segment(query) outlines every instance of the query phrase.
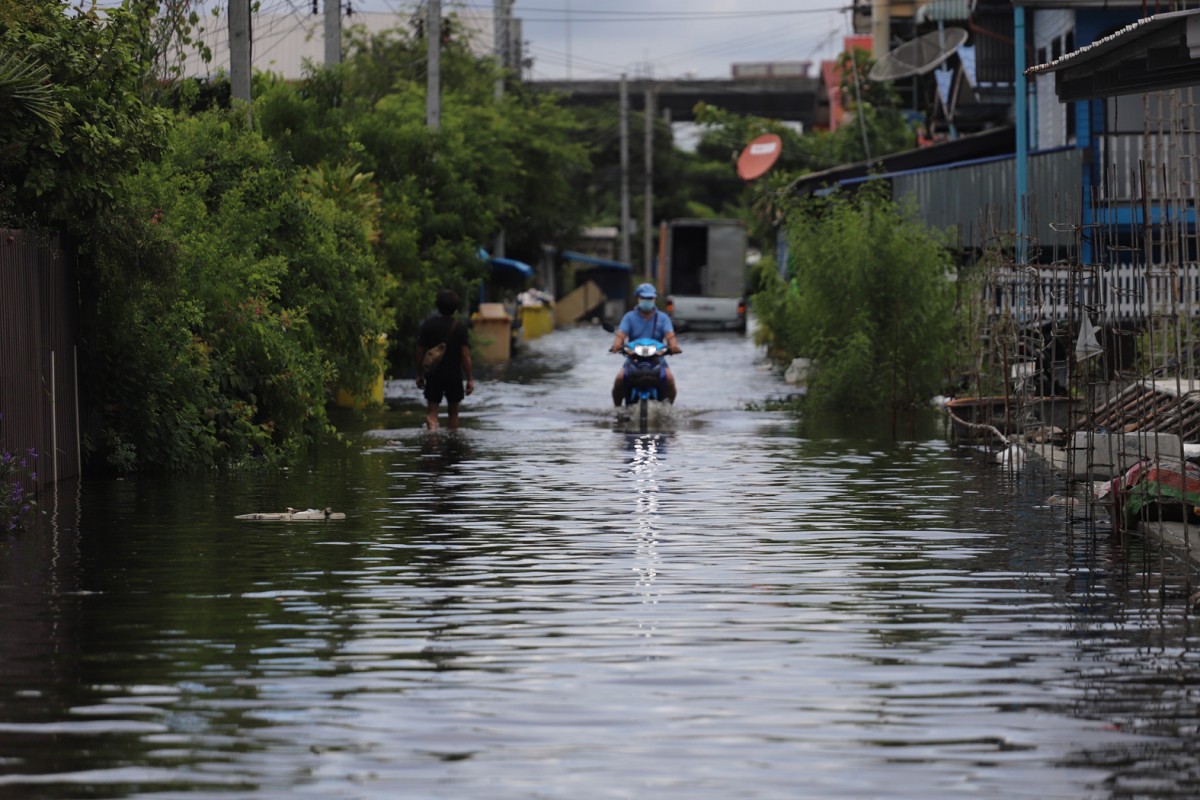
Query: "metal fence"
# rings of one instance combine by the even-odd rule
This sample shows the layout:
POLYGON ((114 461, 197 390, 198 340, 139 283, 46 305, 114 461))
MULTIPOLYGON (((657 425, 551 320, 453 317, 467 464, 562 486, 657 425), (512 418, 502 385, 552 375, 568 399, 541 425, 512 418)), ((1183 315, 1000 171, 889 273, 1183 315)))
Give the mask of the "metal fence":
MULTIPOLYGON (((915 202, 922 221, 934 228, 953 230, 959 246, 964 249, 985 249, 996 242, 997 232, 1015 226, 1013 208, 1016 191, 1014 156, 1004 156, 962 165, 941 166, 893 176, 893 198, 915 202)), ((1051 225, 1056 222, 1078 222, 1080 211, 1082 152, 1071 147, 1031 154, 1028 159, 1028 190, 1034 206, 1029 214, 1041 222, 1031 231, 1040 249, 1074 244, 1075 232, 1051 225)))
POLYGON ((80 475, 80 449, 76 348, 79 314, 74 262, 58 237, 25 231, 0 228, 0 450, 26 455, 36 453, 37 487, 46 486, 61 479, 80 475))
POLYGON ((1038 323, 1066 319, 1074 308, 1082 307, 1103 316, 1104 320, 1125 323, 1143 323, 1156 314, 1179 315, 1185 318, 1200 318, 1200 264, 1189 262, 1176 265, 1155 264, 1148 269, 1140 264, 1113 265, 1109 270, 1044 267, 1036 268, 996 267, 983 287, 984 305, 993 316, 1009 315, 1020 321, 1038 323))

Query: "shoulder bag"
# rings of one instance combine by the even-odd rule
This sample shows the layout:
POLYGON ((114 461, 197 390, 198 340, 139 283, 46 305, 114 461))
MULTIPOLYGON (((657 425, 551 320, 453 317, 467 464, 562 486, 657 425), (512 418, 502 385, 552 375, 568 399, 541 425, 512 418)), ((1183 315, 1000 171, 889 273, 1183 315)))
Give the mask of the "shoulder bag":
POLYGON ((447 346, 448 340, 452 335, 459 320, 455 319, 452 323, 446 335, 446 340, 429 349, 425 354, 422 363, 422 370, 423 374, 427 375, 437 369, 443 359, 447 346))

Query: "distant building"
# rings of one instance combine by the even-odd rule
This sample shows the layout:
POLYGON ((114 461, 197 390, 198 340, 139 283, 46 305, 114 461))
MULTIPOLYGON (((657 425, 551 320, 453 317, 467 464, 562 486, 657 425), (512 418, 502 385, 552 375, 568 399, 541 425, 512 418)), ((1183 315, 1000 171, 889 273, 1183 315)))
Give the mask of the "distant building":
POLYGON ((777 62, 737 63, 732 64, 732 79, 737 80, 753 80, 807 78, 813 62, 807 61, 782 61, 777 62))
POLYGON ((581 234, 579 248, 581 252, 604 259, 615 259, 617 255, 617 249, 619 234, 619 229, 615 226, 596 226, 584 228, 581 234))
MULTIPOLYGON (((252 17, 252 63, 255 70, 275 73, 290 81, 303 78, 303 65, 307 61, 319 66, 324 63, 324 14, 296 13, 282 14, 257 14, 252 17)), ((206 27, 193 37, 211 50, 212 60, 206 64, 200 57, 195 45, 186 46, 183 71, 184 77, 205 78, 228 72, 230 67, 228 19, 223 15, 219 17, 205 17, 203 23, 206 27)), ((453 17, 456 24, 456 36, 465 37, 472 52, 482 57, 494 54, 494 27, 490 7, 486 12, 467 9, 455 10, 453 17)), ((412 14, 356 12, 342 18, 343 42, 357 29, 374 35, 391 30, 410 31, 415 23, 412 14)))

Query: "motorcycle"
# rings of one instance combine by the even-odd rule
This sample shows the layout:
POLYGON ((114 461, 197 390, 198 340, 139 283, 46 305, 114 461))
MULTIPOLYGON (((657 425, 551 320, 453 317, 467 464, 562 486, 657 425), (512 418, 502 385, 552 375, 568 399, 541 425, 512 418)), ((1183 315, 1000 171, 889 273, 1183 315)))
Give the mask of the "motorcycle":
POLYGON ((666 398, 666 363, 663 357, 669 352, 666 343, 654 339, 644 338, 625 342, 621 354, 625 356, 624 375, 625 403, 621 417, 625 422, 636 423, 639 432, 645 433, 648 429, 660 425, 664 418, 669 418, 671 403, 666 398))

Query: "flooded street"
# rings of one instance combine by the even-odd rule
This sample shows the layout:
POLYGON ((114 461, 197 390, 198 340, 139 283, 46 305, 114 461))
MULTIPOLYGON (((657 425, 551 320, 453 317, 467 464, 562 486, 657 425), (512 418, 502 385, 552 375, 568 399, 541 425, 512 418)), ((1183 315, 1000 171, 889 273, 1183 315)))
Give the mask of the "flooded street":
POLYGON ((1187 586, 1161 571, 1161 555, 1066 520, 1045 498, 1065 488, 1033 464, 1009 473, 974 450, 951 446, 939 422, 892 442, 889 420, 840 429, 761 408, 789 391, 746 336, 685 334, 673 363, 680 391, 670 430, 637 436, 614 429, 607 393, 620 361, 604 353, 612 337, 597 329, 574 329, 533 341, 509 369, 482 382, 464 405, 464 429, 458 436, 424 434, 416 388, 398 386, 407 402, 350 424, 347 446, 330 445, 284 475, 273 473, 84 483, 63 490, 42 530, 0 537, 0 797, 639 798, 1171 798, 1200 796, 1197 624, 1186 610, 1187 586), (341 522, 239 522, 234 515, 289 507, 344 510, 341 522))

